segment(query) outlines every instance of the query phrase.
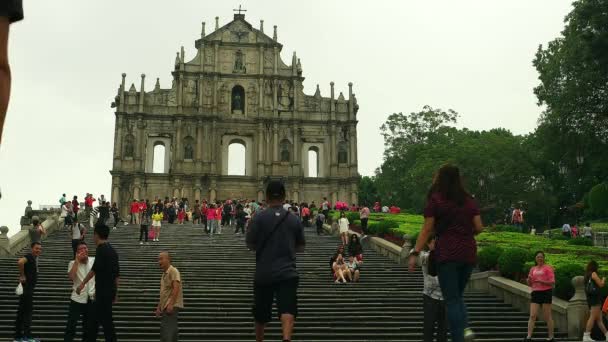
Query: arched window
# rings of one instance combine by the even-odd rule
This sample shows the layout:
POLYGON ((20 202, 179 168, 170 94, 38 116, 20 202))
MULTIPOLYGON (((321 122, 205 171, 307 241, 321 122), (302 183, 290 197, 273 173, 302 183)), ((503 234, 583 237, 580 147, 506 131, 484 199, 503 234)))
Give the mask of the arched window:
POLYGON ((193 160, 194 158, 194 139, 191 137, 186 137, 184 140, 184 159, 187 160, 193 160))
POLYGON ((290 157, 291 143, 286 139, 285 139, 281 141, 280 146, 280 161, 283 162, 288 162, 292 159, 290 157))
POLYGON ((165 145, 161 142, 157 142, 154 144, 153 161, 153 166, 152 173, 165 173, 165 145))
POLYGON ((130 134, 128 134, 124 139, 124 157, 129 158, 133 158, 134 156, 134 136, 130 134))
POLYGON ((238 140, 234 140, 229 144, 228 151, 228 175, 237 175, 242 176, 246 175, 246 145, 244 141, 238 140))
POLYGON ((314 147, 310 147, 308 151, 308 173, 309 177, 318 177, 319 173, 319 152, 318 148, 314 147))
POLYGON ((348 154, 347 143, 345 142, 340 142, 338 146, 338 163, 343 164, 344 164, 348 162, 348 154))
POLYGON ((231 113, 236 114, 241 114, 245 113, 245 92, 243 87, 239 85, 235 85, 232 90, 231 103, 231 113))

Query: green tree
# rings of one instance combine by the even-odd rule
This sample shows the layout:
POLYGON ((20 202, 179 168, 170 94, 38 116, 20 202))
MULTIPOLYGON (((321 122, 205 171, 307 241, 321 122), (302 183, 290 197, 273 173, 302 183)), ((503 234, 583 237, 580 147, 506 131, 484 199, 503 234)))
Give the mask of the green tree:
POLYGON ((374 202, 380 200, 377 188, 375 182, 375 177, 363 176, 360 181, 359 186, 359 191, 358 195, 359 205, 364 205, 371 206, 374 202))
POLYGON ((566 24, 561 36, 548 43, 546 47, 540 46, 533 62, 539 73, 540 84, 534 90, 539 100, 539 104, 546 105, 547 109, 541 121, 556 124, 566 135, 581 134, 596 137, 605 142, 608 137, 608 0, 578 0, 573 3, 574 8, 565 18, 566 24))

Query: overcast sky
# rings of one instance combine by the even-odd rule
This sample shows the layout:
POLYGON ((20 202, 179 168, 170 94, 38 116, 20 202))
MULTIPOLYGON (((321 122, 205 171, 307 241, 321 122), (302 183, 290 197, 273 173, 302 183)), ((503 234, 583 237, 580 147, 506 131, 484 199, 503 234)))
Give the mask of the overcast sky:
POLYGON ((571 8, 571 0, 449 0, 343 1, 309 0, 305 1, 251 0, 235 1, 167 0, 63 0, 59 1, 25 0, 25 20, 11 27, 9 51, 13 73, 13 89, 0 152, 0 225, 6 225, 15 232, 28 199, 33 200, 35 209, 41 204, 56 204, 62 192, 82 198, 85 192, 109 195, 113 147, 114 115, 110 107, 123 72, 127 73, 127 87, 134 82, 139 90, 140 74, 146 73, 146 89, 151 90, 158 76, 163 88, 170 87, 175 54, 183 44, 188 61, 195 55, 194 41, 200 37, 201 21, 207 21, 207 34, 214 30, 215 16, 220 16, 220 27, 232 20, 234 8, 241 4, 247 9, 246 18, 257 29, 261 18, 265 21, 265 33, 272 35, 272 25, 278 25, 278 39, 284 46, 281 56, 288 65, 294 50, 301 59, 306 93, 312 95, 318 83, 323 96, 329 96, 329 83, 334 80, 337 92, 348 93, 348 82, 353 82, 360 109, 358 116, 359 170, 362 175, 371 175, 382 162, 383 141, 378 129, 390 113, 418 111, 425 105, 458 111, 461 117, 458 125, 479 130, 502 126, 519 135, 533 131, 541 111, 532 92, 538 81, 532 63, 537 47, 557 37, 563 28, 563 19, 571 8))

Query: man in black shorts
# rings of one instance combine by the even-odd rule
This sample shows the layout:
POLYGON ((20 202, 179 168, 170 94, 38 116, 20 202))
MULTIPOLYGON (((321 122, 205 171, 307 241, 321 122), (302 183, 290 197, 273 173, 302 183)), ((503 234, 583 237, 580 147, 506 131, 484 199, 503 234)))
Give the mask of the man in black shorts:
POLYGON ((255 215, 250 224, 246 239, 247 246, 252 250, 256 250, 256 267, 254 285, 254 298, 253 313, 256 324, 256 342, 264 341, 264 332, 266 325, 271 319, 273 299, 276 295, 278 312, 282 325, 283 341, 291 341, 292 330, 297 312, 297 292, 299 277, 296 267, 296 252, 303 252, 305 244, 303 227, 299 218, 285 210, 282 206, 285 199, 285 188, 282 182, 272 181, 267 185, 266 194, 268 209, 255 215))

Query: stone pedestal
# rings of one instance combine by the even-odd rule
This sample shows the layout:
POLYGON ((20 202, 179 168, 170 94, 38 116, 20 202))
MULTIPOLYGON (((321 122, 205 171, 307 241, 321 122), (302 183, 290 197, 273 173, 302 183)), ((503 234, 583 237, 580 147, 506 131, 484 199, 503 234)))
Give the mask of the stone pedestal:
POLYGON ((577 276, 572 279, 572 283, 575 289, 575 293, 568 303, 567 315, 568 325, 568 337, 581 340, 584 331, 589 310, 587 304, 584 286, 584 276, 577 276))

